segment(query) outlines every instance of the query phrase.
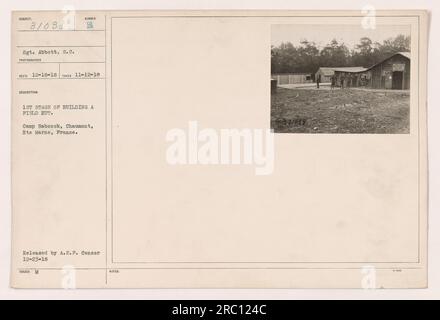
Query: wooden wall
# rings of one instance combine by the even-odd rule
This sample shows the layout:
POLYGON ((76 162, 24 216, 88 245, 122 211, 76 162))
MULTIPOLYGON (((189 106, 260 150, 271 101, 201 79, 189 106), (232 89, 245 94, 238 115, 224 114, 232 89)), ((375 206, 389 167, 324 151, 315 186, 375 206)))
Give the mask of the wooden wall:
POLYGON ((391 58, 379 64, 370 70, 371 74, 371 83, 370 87, 376 89, 393 89, 393 70, 403 70, 403 85, 402 89, 410 89, 410 59, 407 58, 400 55, 396 55, 391 58))

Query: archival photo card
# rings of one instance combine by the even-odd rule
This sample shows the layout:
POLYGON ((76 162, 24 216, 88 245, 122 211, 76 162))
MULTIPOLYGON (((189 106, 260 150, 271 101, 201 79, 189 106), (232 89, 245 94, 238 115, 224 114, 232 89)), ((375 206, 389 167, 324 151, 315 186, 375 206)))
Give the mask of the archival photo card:
POLYGON ((12 208, 13 212, 11 286, 19 288, 423 288, 427 286, 427 159, 426 94, 428 14, 423 10, 369 12, 345 11, 17 11, 12 14, 12 110, 12 208))
POLYGON ((411 47, 411 25, 377 25, 373 28, 363 24, 347 25, 307 25, 283 24, 272 26, 271 35, 271 126, 276 133, 357 133, 408 134, 410 130, 411 47))

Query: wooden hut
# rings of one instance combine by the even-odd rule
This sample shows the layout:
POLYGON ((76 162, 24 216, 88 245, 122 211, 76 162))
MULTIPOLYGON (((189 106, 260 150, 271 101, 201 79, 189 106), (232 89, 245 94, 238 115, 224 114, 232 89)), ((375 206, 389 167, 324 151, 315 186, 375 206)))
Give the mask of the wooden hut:
POLYGON ((272 73, 271 78, 276 80, 278 84, 279 85, 298 84, 309 83, 313 82, 312 75, 313 74, 307 73, 290 73, 288 74, 273 74, 272 73))
POLYGON ((343 68, 335 68, 334 70, 335 74, 334 74, 336 86, 342 86, 342 83, 346 87, 359 87, 365 84, 364 78, 365 72, 368 68, 360 67, 345 67, 343 68))
POLYGON ((399 52, 374 65, 367 70, 371 76, 371 80, 370 87, 374 89, 395 89, 406 90, 410 89, 410 64, 411 56, 409 52, 399 52))
POLYGON ((410 89, 410 52, 398 52, 378 63, 366 69, 357 67, 351 68, 334 68, 336 83, 337 86, 341 86, 341 83, 344 82, 344 87, 363 87, 375 89, 385 89, 406 90, 410 89))
POLYGON ((350 74, 354 74, 366 70, 366 68, 360 67, 320 67, 316 73, 315 74, 315 80, 320 74, 321 78, 321 82, 324 83, 328 82, 329 83, 331 82, 331 78, 335 76, 339 73, 339 77, 344 76, 350 74))
POLYGON ((318 79, 319 75, 321 78, 321 83, 330 83, 331 81, 331 79, 334 75, 334 69, 336 68, 328 67, 320 67, 315 74, 315 82, 317 78, 318 79))

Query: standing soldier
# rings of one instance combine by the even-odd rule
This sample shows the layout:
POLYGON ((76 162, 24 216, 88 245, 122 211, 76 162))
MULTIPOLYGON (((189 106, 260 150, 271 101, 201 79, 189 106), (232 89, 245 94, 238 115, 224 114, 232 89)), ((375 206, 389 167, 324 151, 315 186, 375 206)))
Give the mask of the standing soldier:
POLYGON ((320 88, 321 76, 319 73, 316 78, 317 89, 319 89, 320 88))

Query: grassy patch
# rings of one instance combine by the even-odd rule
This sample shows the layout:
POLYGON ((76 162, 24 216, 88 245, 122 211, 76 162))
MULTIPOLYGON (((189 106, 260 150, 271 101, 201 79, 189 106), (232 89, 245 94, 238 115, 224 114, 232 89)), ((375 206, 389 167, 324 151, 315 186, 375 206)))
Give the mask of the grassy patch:
POLYGON ((350 89, 338 90, 283 89, 278 87, 277 93, 271 96, 271 126, 277 133, 409 133, 409 117, 410 107, 409 92, 396 92, 391 90, 386 92, 369 91, 350 89))

